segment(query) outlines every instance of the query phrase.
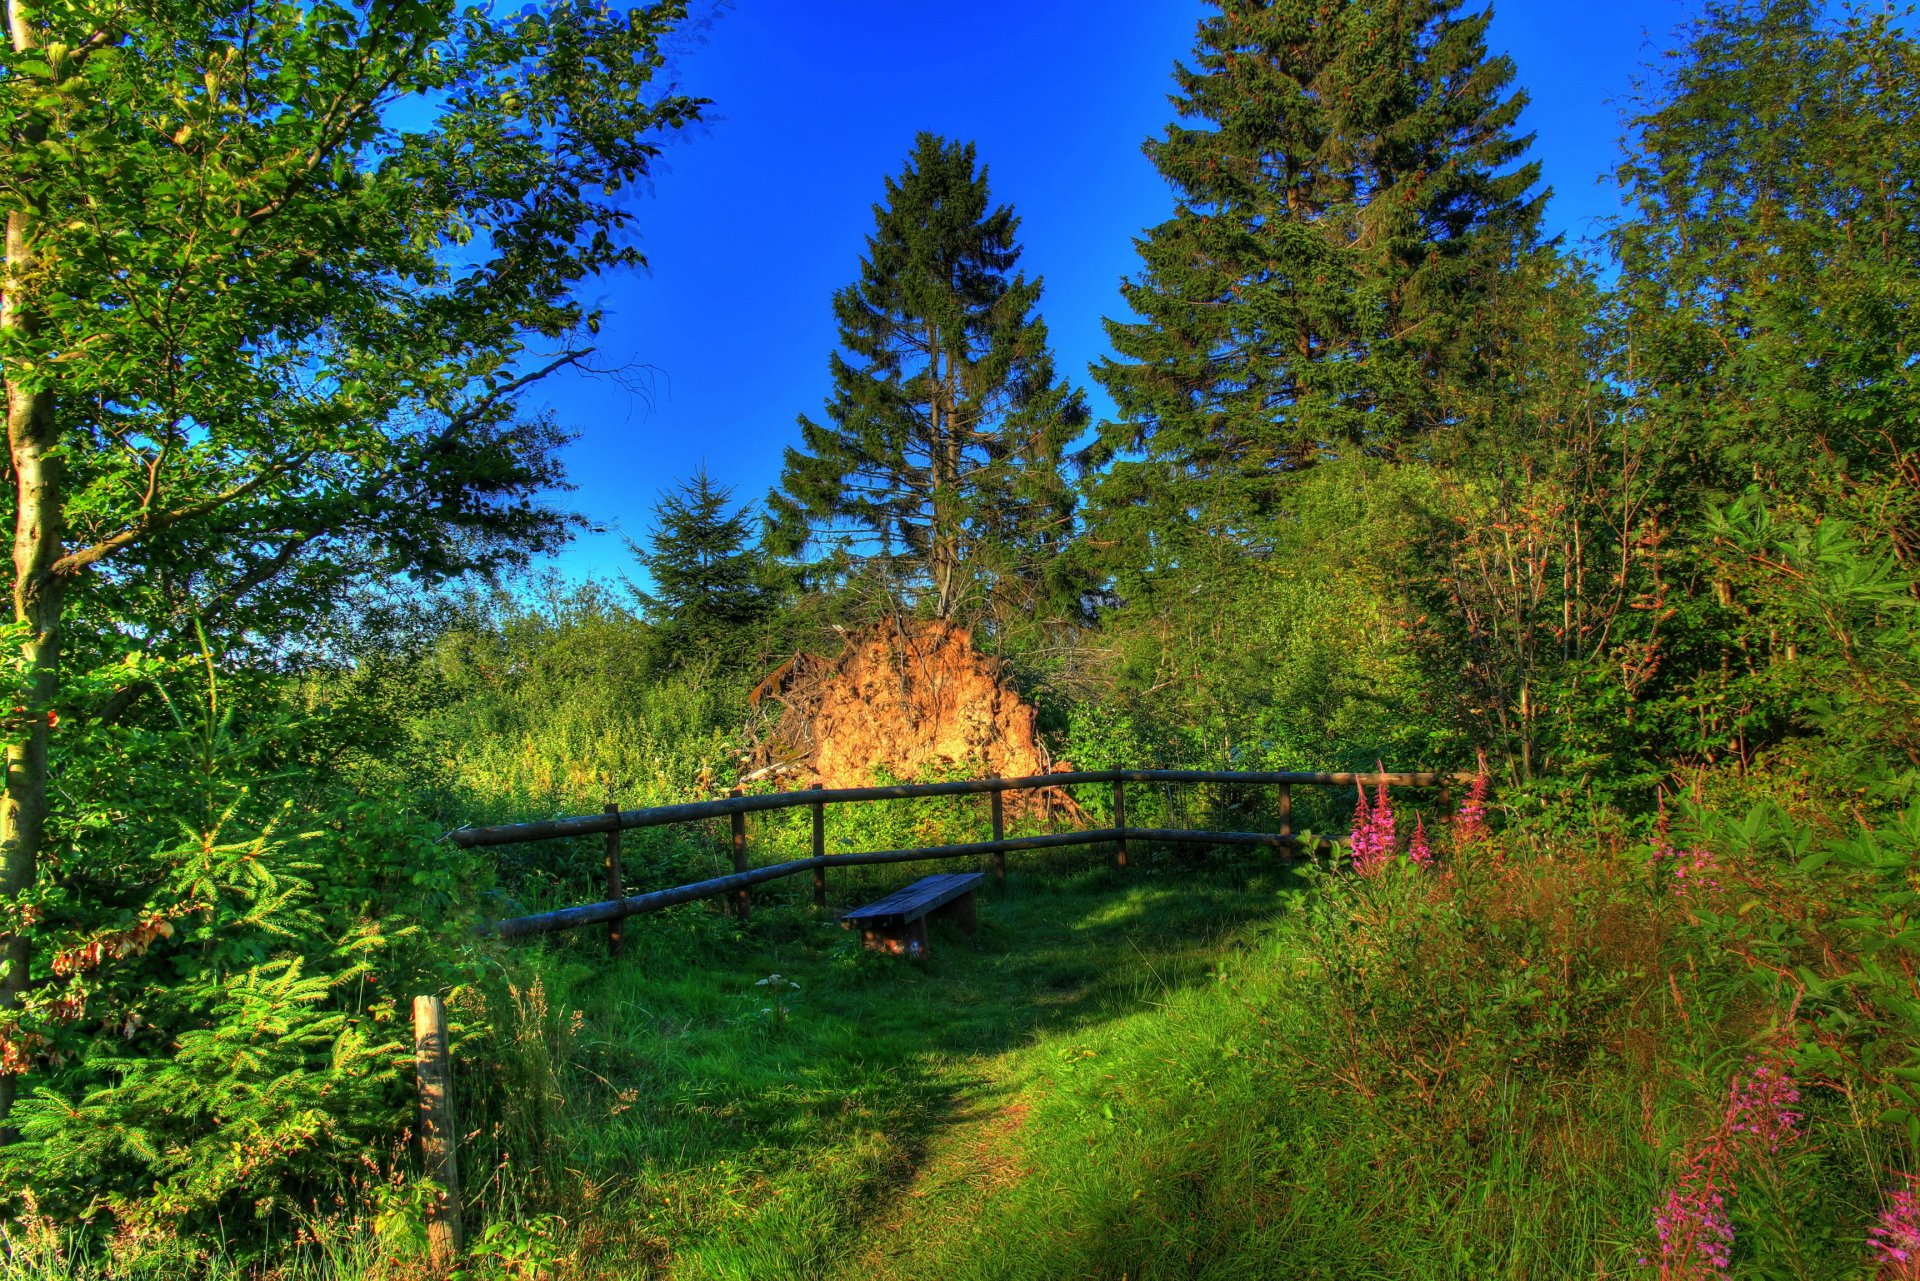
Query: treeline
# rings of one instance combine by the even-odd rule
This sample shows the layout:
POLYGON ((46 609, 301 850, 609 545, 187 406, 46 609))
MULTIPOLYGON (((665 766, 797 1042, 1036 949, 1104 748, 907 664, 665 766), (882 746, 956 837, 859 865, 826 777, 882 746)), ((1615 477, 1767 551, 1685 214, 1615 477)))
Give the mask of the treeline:
POLYGON ((884 190, 857 278, 836 296, 831 398, 800 423, 775 492, 750 506, 705 473, 666 489, 637 557, 643 583, 491 592, 580 526, 559 501, 561 426, 522 405, 543 377, 590 360, 599 319, 575 292, 600 271, 638 262, 621 194, 704 103, 657 80, 677 4, 624 12, 567 0, 492 19, 446 6, 158 5, 135 19, 38 8, 13 25, 0 175, 10 226, 1 328, 16 539, 7 779, 0 828, 0 1206, 160 1244, 210 1230, 264 1240, 404 1125, 396 1001, 494 973, 464 943, 471 912, 510 875, 434 840, 447 824, 720 787, 733 779, 757 675, 888 612, 958 619, 1010 663, 1076 764, 1468 767, 1485 758, 1511 815, 1614 816, 1627 828, 1768 801, 1787 843, 1904 812, 1920 760, 1920 394, 1914 318, 1920 298, 1920 49, 1899 19, 1780 0, 1712 4, 1630 112, 1621 219, 1586 250, 1548 235, 1513 65, 1488 51, 1488 17, 1446 4, 1220 0, 1176 75, 1175 120, 1145 151, 1175 195, 1107 322, 1114 354, 1091 371, 1118 410, 1102 423, 1050 352, 1041 281, 1022 270, 1017 219, 971 144, 924 135, 884 190))
POLYGON ((1905 661, 1883 632, 1913 561, 1916 234, 1913 41, 1886 15, 1826 18, 1811 4, 1714 5, 1635 106, 1617 178, 1626 206, 1600 244, 1583 249, 1547 235, 1512 63, 1487 52, 1487 18, 1443 7, 1223 4, 1177 76, 1177 120, 1145 152, 1176 194, 1173 216, 1147 231, 1109 331, 1116 354, 1092 369, 1119 412, 1098 425, 1049 357, 1039 282, 1021 272, 1012 207, 995 204, 972 146, 924 136, 885 192, 858 279, 834 299, 842 333, 823 419, 803 418, 759 534, 704 474, 664 502, 645 563, 662 586, 646 615, 667 632, 739 637, 798 610, 842 622, 891 610, 960 618, 1069 703, 1096 690, 1137 714, 1197 731, 1188 749, 1218 758, 1360 763, 1381 754, 1456 766, 1483 752, 1507 782, 1555 779, 1638 804, 1697 769, 1745 769, 1842 741, 1907 760, 1915 744, 1890 709, 1868 709, 1905 661), (1814 711, 1864 720, 1846 735, 1818 734, 1814 711))

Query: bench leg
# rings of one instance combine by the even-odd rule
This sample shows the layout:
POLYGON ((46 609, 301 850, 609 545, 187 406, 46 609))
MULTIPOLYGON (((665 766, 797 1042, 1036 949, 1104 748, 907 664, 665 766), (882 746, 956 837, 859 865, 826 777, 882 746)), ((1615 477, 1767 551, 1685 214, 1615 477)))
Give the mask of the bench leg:
POLYGON ((973 935, 977 930, 977 910, 975 894, 970 891, 938 909, 935 914, 952 921, 967 935, 973 935))

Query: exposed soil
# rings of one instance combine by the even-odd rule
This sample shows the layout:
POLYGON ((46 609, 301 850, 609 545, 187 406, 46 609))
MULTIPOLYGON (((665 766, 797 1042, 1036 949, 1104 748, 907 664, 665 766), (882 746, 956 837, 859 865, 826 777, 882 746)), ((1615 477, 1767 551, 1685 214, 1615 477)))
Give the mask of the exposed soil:
MULTIPOLYGON (((882 772, 905 781, 959 768, 992 776, 1015 777, 1050 773, 1056 767, 1038 733, 1037 711, 1010 686, 1003 661, 976 651, 968 629, 948 621, 886 619, 850 637, 838 658, 796 654, 762 682, 750 698, 756 707, 780 710, 755 752, 754 769, 762 776, 835 787, 870 786, 882 772)), ((1009 806, 1024 794, 1009 794, 1009 806)))

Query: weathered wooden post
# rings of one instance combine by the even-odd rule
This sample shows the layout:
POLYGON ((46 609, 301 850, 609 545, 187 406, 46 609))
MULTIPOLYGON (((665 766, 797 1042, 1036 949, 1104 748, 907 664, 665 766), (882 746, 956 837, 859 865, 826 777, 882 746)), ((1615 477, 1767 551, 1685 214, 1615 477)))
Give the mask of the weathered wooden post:
POLYGON ((1290 783, 1283 782, 1278 785, 1278 814, 1280 834, 1289 836, 1293 834, 1292 818, 1291 787, 1290 783))
POLYGON ((1113 801, 1114 825, 1119 831, 1115 861, 1118 868, 1124 869, 1128 864, 1128 851, 1124 780, 1116 778, 1113 784, 1113 801))
MULTIPOLYGON (((825 856, 824 826, 825 802, 817 799, 812 802, 812 838, 811 843, 812 857, 819 859, 825 856)), ((813 873, 813 897, 815 909, 824 909, 826 905, 826 870, 824 866, 815 866, 813 873)), ((820 790, 824 788, 824 783, 817 781, 810 785, 810 790, 820 790)))
MULTIPOLYGON (((990 803, 992 840, 996 842, 1004 841, 1005 834, 1003 792, 996 788, 990 794, 990 803)), ((1006 880, 1006 855, 1004 850, 998 850, 992 855, 996 884, 1004 886, 1006 880)))
MULTIPOLYGON (((619 809, 617 803, 610 801, 605 805, 605 813, 617 823, 605 836, 604 864, 608 900, 619 900, 625 897, 623 876, 621 831, 617 824, 619 809)), ((616 918, 607 924, 607 944, 609 958, 616 958, 621 955, 623 944, 622 919, 616 918)))
POLYGON ((418 1102, 417 1129, 422 1162, 438 1193, 428 1211, 428 1244, 433 1267, 444 1272, 452 1267, 463 1246, 462 1201, 458 1171, 458 1130, 454 1104, 444 1002, 439 996, 417 996, 414 1001, 414 1031, 418 1102))
MULTIPOLYGON (((730 815, 733 870, 737 873, 748 871, 746 841, 746 821, 744 812, 736 811, 730 815)), ((735 915, 743 922, 748 919, 750 907, 750 892, 745 886, 735 891, 735 915)), ((744 794, 742 788, 736 787, 729 792, 730 796, 739 797, 744 794)))

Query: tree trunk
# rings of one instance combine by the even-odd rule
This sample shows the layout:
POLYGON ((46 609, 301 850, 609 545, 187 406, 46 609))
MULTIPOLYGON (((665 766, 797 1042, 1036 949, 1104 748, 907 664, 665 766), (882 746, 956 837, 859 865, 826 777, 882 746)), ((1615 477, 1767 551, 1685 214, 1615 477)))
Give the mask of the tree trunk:
MULTIPOLYGON (((61 550, 61 461, 57 455, 53 392, 10 375, 6 381, 8 446, 17 489, 14 549, 14 617, 28 627, 21 651, 26 701, 25 723, 5 747, 6 773, 4 794, 0 794, 0 900, 15 900, 34 886, 48 811, 50 711, 59 692, 59 653, 63 586, 52 570, 61 550)), ((18 209, 8 214, 6 233, 6 289, 0 304, 0 328, 31 336, 39 326, 21 287, 32 266, 34 230, 30 213, 18 209)), ((28 941, 22 932, 0 938, 0 1028, 21 1004, 28 984, 28 941)), ((0 1143, 13 1137, 6 1123, 15 1094, 16 1076, 0 1073, 0 1143)), ((12 26, 16 47, 21 43, 22 25, 16 13, 12 26)))

